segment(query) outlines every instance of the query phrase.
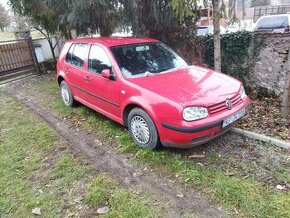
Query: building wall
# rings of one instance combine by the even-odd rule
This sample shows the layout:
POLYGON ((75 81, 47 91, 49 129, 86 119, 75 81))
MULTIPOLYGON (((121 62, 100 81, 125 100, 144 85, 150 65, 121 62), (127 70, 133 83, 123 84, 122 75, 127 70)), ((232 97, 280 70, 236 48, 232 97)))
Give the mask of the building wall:
MULTIPOLYGON (((48 61, 53 59, 52 53, 48 42, 46 38, 40 38, 38 39, 33 39, 33 44, 36 49, 36 54, 39 62, 48 61)), ((55 54, 56 58, 58 58, 62 47, 63 45, 63 41, 59 41, 57 46, 55 48, 55 54)), ((54 46, 57 41, 56 37, 53 37, 53 44, 54 46)))

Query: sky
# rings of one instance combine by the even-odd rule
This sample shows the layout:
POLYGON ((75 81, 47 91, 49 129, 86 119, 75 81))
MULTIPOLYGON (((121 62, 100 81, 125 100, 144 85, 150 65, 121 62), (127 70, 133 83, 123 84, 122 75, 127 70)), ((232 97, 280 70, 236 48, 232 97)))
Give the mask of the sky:
POLYGON ((9 0, 0 0, 0 4, 1 4, 6 8, 8 9, 7 1, 9 0))

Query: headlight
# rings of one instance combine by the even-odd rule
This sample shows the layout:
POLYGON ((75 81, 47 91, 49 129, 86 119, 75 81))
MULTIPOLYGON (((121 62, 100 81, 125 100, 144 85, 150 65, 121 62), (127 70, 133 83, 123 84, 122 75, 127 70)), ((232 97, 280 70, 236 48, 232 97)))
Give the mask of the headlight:
POLYGON ((242 86, 240 90, 240 95, 243 101, 245 99, 246 95, 244 87, 242 86))
POLYGON ((187 121, 192 121, 204 118, 208 116, 208 112, 207 108, 203 107, 188 107, 183 110, 183 119, 187 121))

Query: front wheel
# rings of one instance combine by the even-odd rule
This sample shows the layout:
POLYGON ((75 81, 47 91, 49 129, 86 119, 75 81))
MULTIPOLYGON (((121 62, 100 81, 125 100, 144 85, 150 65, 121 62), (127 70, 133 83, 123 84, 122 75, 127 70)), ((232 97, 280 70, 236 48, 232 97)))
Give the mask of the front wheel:
POLYGON ((135 143, 139 145, 141 148, 150 149, 155 149, 161 146, 157 130, 153 121, 149 115, 143 110, 139 108, 135 108, 130 111, 128 118, 128 128, 131 136, 135 143))
POLYGON ((61 90, 61 94, 62 98, 63 101, 66 106, 70 106, 71 107, 76 105, 76 102, 73 97, 71 91, 68 86, 68 84, 64 81, 62 81, 60 85, 61 90))

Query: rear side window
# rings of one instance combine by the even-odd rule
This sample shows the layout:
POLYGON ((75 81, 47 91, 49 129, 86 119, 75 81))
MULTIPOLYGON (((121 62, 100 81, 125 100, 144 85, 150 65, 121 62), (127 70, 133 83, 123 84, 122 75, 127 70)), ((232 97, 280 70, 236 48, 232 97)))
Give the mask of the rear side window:
POLYGON ((272 17, 267 17, 261 18, 257 24, 256 28, 257 30, 268 29, 277 29, 288 28, 289 23, 288 21, 288 17, 286 16, 270 16, 272 17))
POLYGON ((73 58, 72 58, 75 45, 76 44, 72 44, 68 52, 67 51, 66 60, 67 63, 71 63, 71 62, 73 58))
POLYGON ((89 65, 89 71, 95 73, 101 74, 102 70, 107 69, 111 69, 112 67, 110 60, 103 48, 100 48, 102 47, 96 45, 92 45, 90 51, 88 63, 89 65))
POLYGON ((73 44, 70 48, 66 56, 66 62, 72 65, 76 66, 80 68, 83 68, 84 66, 84 61, 86 56, 87 44, 80 43, 78 44, 73 44))

